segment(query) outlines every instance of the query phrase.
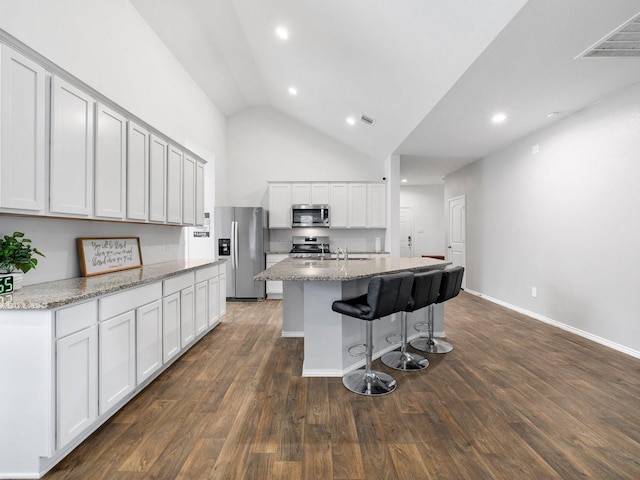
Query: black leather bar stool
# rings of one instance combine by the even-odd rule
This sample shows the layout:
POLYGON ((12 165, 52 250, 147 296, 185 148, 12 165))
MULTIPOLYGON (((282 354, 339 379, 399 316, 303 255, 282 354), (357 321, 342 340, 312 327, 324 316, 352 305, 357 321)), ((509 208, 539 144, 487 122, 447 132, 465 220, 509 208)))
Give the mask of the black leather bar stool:
POLYGON ((373 321, 400 311, 404 310, 409 302, 414 275, 409 272, 399 273, 373 277, 369 282, 367 294, 353 299, 332 302, 332 310, 342 314, 366 321, 366 331, 365 356, 366 360, 365 367, 347 373, 343 378, 343 383, 349 390, 360 395, 375 396, 385 395, 392 392, 397 386, 395 379, 389 375, 382 372, 371 370, 373 343, 373 321))
MULTIPOLYGON (((453 350, 453 346, 449 343, 440 339, 434 338, 434 304, 429 305, 427 328, 428 336, 413 340, 410 345, 417 350, 436 354, 447 353, 453 350)), ((462 281, 464 273, 464 268, 460 266, 445 270, 444 269, 438 298, 435 303, 440 304, 458 295, 461 289, 462 281)), ((424 331, 419 328, 425 324, 416 324, 415 327, 417 331, 424 331)))
POLYGON ((421 370, 427 367, 429 363, 427 359, 419 355, 410 353, 406 351, 407 343, 407 312, 413 312, 433 304, 437 301, 439 293, 443 270, 433 270, 426 272, 415 274, 409 302, 406 308, 401 314, 401 329, 400 338, 401 344, 400 349, 385 354, 380 358, 384 364, 391 368, 402 371, 421 370))

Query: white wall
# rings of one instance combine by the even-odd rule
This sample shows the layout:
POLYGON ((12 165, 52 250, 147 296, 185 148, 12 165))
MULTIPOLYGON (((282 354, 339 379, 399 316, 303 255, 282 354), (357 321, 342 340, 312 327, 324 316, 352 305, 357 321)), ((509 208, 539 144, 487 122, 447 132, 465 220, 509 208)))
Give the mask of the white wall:
POLYGON ((413 212, 413 230, 414 234, 413 248, 414 256, 418 257, 422 255, 445 255, 444 232, 444 185, 424 185, 420 186, 400 186, 400 207, 411 207, 413 212))
POLYGON ((227 176, 227 200, 229 205, 240 206, 260 206, 268 208, 267 181, 381 181, 385 175, 384 162, 362 154, 318 131, 298 121, 271 108, 256 108, 245 110, 227 119, 227 142, 228 153, 227 176))
POLYGON ((637 218, 640 207, 640 163, 637 156, 640 151, 640 83, 526 138, 498 153, 474 163, 445 178, 445 198, 467 194, 467 288, 534 313, 595 337, 624 351, 640 356, 640 295, 637 287, 640 268, 640 223, 637 218), (539 145, 540 154, 532 155, 532 145, 539 145), (531 296, 531 287, 537 287, 537 299, 531 296))
MULTIPOLYGON (((199 145, 215 155, 216 165, 207 165, 207 178, 212 178, 211 168, 216 168, 216 201, 225 202, 226 122, 222 114, 186 72, 127 0, 3 0, 0 4, 0 28, 27 45, 182 145, 190 143, 199 145)), ((184 241, 181 236, 182 228, 144 226, 78 221, 63 221, 0 216, 0 235, 18 230, 25 231, 39 248, 49 255, 35 271, 25 276, 25 284, 72 276, 78 272, 73 242, 76 237, 107 235, 141 235, 145 263, 164 261, 183 255, 184 241), (153 245, 170 244, 166 251, 153 245)))

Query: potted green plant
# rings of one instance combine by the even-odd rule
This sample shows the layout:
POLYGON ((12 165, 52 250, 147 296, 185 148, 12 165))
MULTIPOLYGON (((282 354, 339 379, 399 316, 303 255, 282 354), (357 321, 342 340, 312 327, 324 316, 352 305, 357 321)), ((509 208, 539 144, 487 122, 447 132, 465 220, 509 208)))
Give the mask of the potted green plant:
POLYGON ((4 235, 0 240, 0 271, 4 271, 13 275, 13 280, 14 290, 20 288, 22 283, 22 275, 32 269, 36 268, 38 261, 35 255, 46 256, 36 248, 31 245, 31 240, 24 237, 24 233, 15 231, 12 235, 4 235))

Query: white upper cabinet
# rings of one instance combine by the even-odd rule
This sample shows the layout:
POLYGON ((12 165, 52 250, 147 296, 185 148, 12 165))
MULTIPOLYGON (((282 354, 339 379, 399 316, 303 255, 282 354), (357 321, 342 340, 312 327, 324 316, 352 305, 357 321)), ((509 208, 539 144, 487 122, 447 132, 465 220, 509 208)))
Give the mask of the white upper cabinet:
POLYGON ((311 185, 308 183, 292 183, 291 188, 291 193, 292 197, 291 202, 293 205, 300 204, 311 204, 311 185))
POLYGON ((56 214, 67 214, 89 217, 93 212, 93 138, 94 100, 87 94, 59 78, 54 76, 52 80, 51 103, 51 141, 50 164, 50 212, 56 214))
POLYGON ((0 208, 24 210, 31 214, 45 211, 45 69, 7 47, 2 45, 0 49, 0 208))
POLYGON ((349 192, 347 183, 332 183, 330 186, 330 224, 331 228, 348 228, 349 224, 348 212, 349 210, 348 206, 349 192))
POLYGON ((167 164, 167 223, 182 224, 182 180, 183 158, 183 152, 177 147, 173 145, 169 145, 167 164))
POLYGON ((371 184, 367 184, 367 224, 368 228, 386 228, 386 184, 382 183, 373 183, 371 184))
POLYGON ((276 183, 272 184, 269 184, 269 228, 291 228, 292 187, 290 183, 276 183))
POLYGON ((351 183, 349 186, 349 212, 348 216, 349 220, 349 228, 367 228, 367 184, 361 183, 351 183))
POLYGON ((114 219, 124 219, 126 212, 126 174, 127 168, 126 149, 126 119, 114 111, 99 102, 96 107, 95 165, 94 172, 94 209, 96 217, 114 219))
POLYGON ((195 217, 195 221, 196 225, 200 226, 204 224, 204 194, 205 172, 205 167, 203 163, 197 161, 196 166, 196 194, 195 217))
POLYGON ((315 205, 328 205, 330 202, 330 198, 329 183, 311 183, 311 203, 315 205))
POLYGON ((182 223, 186 225, 195 225, 195 204, 196 160, 185 154, 183 161, 183 172, 182 176, 183 180, 182 189, 183 194, 182 197, 183 204, 182 209, 182 223))
POLYGON ((149 132, 145 129, 130 121, 128 125, 127 146, 127 188, 126 192, 127 206, 127 218, 131 220, 139 220, 143 221, 148 219, 149 211, 149 150, 150 146, 149 137, 149 132))
POLYGON ((150 137, 149 181, 149 220, 155 222, 166 222, 166 209, 167 201, 166 197, 167 179, 167 169, 168 143, 153 134, 150 137))

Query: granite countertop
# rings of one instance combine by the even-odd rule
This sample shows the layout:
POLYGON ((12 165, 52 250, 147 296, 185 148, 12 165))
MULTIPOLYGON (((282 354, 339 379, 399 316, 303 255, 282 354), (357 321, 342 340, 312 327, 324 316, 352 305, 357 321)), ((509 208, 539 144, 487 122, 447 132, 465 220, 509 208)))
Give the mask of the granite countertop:
POLYGON ((26 286, 10 294, 0 297, 0 310, 46 310, 130 288, 158 281, 185 273, 199 268, 221 264, 227 260, 200 259, 202 260, 182 260, 146 265, 138 268, 86 277, 77 277, 69 279, 47 282, 26 286))
MULTIPOLYGON (((349 250, 348 254, 390 254, 390 252, 386 251, 361 250, 349 250)), ((285 254, 290 254, 290 250, 283 251, 277 250, 271 250, 264 252, 268 255, 285 254)), ((331 251, 330 254, 332 255, 336 255, 336 251, 331 251)))
POLYGON ((323 260, 317 260, 293 258, 284 259, 275 265, 255 276, 253 280, 298 281, 346 281, 372 277, 377 275, 408 271, 418 272, 435 268, 445 268, 450 262, 429 258, 378 257, 369 259, 351 259, 346 262, 333 259, 323 260))

